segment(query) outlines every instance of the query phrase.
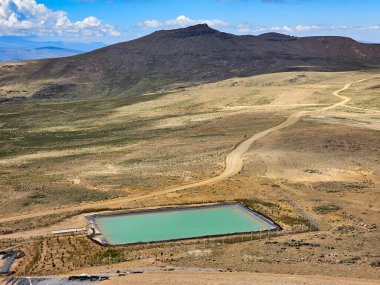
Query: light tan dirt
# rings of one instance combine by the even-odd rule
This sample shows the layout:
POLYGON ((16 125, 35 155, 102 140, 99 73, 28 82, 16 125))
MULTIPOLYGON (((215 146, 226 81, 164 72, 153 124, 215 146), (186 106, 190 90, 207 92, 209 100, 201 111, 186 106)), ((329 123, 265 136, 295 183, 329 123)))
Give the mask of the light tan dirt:
MULTIPOLYGON (((254 273, 279 273, 267 281, 281 284, 277 277, 285 276, 286 284, 292 284, 288 277, 295 276, 305 283, 314 281, 326 284, 340 280, 338 284, 356 284, 379 279, 378 261, 380 256, 378 215, 380 210, 380 139, 378 132, 380 124, 378 86, 380 78, 374 78, 374 72, 352 72, 348 73, 309 73, 301 76, 302 84, 289 83, 300 76, 294 73, 275 74, 249 78, 238 78, 168 94, 150 101, 135 104, 119 103, 113 107, 94 111, 90 104, 85 115, 74 108, 60 105, 50 107, 74 112, 68 116, 61 112, 49 113, 53 121, 48 125, 28 107, 28 112, 17 117, 17 122, 29 119, 23 134, 10 119, 1 126, 2 134, 13 133, 12 140, 20 139, 20 144, 3 143, 5 152, 10 159, 25 155, 91 147, 117 147, 131 144, 124 150, 94 154, 83 154, 31 159, 16 164, 0 165, 0 187, 3 191, 1 218, 12 218, 10 214, 19 213, 12 221, 1 225, 0 248, 17 247, 27 255, 13 266, 17 274, 31 276, 65 274, 98 273, 116 275, 116 270, 141 267, 145 273, 126 276, 121 282, 137 279, 135 284, 146 283, 144 278, 176 284, 182 279, 201 284, 214 280, 217 285, 226 276, 236 276, 229 284, 247 280, 250 285, 255 281, 242 275, 254 276, 265 285, 266 281, 254 273), (85 209, 91 212, 101 211, 102 206, 112 209, 140 209, 212 202, 219 201, 248 201, 256 211, 266 215, 278 223, 283 223, 283 218, 294 218, 297 223, 301 221, 298 208, 320 223, 320 231, 232 243, 213 243, 208 240, 106 248, 91 242, 87 236, 56 236, 46 235, 50 230, 84 226, 85 221, 79 211, 85 209), (278 129, 254 141, 246 151, 237 155, 232 163, 239 167, 230 169, 230 177, 196 187, 197 183, 217 178, 226 171, 225 160, 248 139, 290 121, 291 126, 278 129), (87 200, 71 200, 62 195, 75 186, 80 197, 93 193, 110 193, 116 189, 115 199, 103 196, 91 197, 87 200), (32 136, 52 135, 59 142, 39 146, 38 141, 25 145, 32 136), (186 268, 180 272, 161 272, 148 272, 146 268, 162 266, 186 268), (338 209, 325 213, 315 209, 332 205, 338 209), (24 213, 38 215, 30 220, 18 220, 24 213), (76 133, 86 136, 66 142, 65 138, 76 133), (135 131, 142 134, 135 140, 129 140, 135 131), (116 257, 109 266, 108 256, 111 252, 116 257), (221 276, 207 278, 205 272, 221 276), (54 216, 42 216, 47 212, 60 215, 54 216), (40 194, 47 194, 47 198, 39 199, 40 194), (294 114, 305 113, 297 119, 294 114), (24 206, 25 201, 35 203, 24 206), (357 83, 347 86, 348 81, 357 83), (372 78, 364 82, 361 78, 372 78), (66 212, 73 209, 79 212, 66 212)), ((19 111, 9 105, 6 112, 19 111)), ((291 223, 286 223, 284 228, 289 230, 291 223)))
POLYGON ((298 285, 371 285, 380 284, 380 281, 373 280, 357 279, 342 278, 318 276, 305 276, 272 274, 240 273, 201 272, 192 272, 186 273, 182 272, 178 273, 174 272, 150 272, 142 274, 131 274, 125 277, 115 277, 108 281, 102 282, 103 285, 112 284, 118 285, 119 284, 172 284, 195 285, 221 285, 226 284, 246 285, 250 284, 255 285, 291 285, 289 284, 298 285))
MULTIPOLYGON (((116 199, 108 201, 104 201, 93 203, 87 203, 82 205, 47 210, 31 213, 27 213, 18 215, 14 215, 10 217, 4 217, 0 218, 0 222, 7 222, 53 214, 62 213, 69 211, 77 210, 90 209, 98 206, 105 207, 112 207, 123 206, 128 202, 146 199, 179 191, 215 183, 222 181, 240 172, 243 166, 243 156, 248 150, 254 142, 274 132, 288 127, 295 124, 301 118, 307 114, 307 111, 301 111, 290 115, 286 121, 276 126, 258 133, 238 144, 225 158, 225 169, 217 176, 200 181, 179 186, 175 186, 148 194, 130 198, 116 199)), ((348 97, 340 95, 341 92, 350 88, 352 84, 362 82, 369 79, 363 79, 361 80, 345 84, 346 85, 342 88, 334 92, 331 94, 343 100, 330 106, 322 108, 318 111, 326 111, 343 105, 352 100, 348 97)))

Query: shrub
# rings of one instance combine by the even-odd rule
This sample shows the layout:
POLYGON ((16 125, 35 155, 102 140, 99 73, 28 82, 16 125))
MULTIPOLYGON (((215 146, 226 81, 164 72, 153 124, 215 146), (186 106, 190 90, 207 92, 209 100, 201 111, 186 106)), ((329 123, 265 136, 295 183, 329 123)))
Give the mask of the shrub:
POLYGON ((319 214, 325 214, 338 211, 340 208, 340 207, 333 204, 327 204, 329 205, 324 205, 318 206, 313 208, 313 210, 319 214))

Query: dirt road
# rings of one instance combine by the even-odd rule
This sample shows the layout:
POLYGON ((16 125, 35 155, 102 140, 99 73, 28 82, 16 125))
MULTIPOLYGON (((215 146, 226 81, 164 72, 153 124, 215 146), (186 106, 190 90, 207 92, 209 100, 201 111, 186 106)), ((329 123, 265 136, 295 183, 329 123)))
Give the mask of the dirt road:
POLYGON ((238 144, 225 158, 225 168, 219 175, 196 182, 178 186, 174 186, 160 191, 156 191, 152 193, 135 197, 123 198, 97 202, 59 208, 53 209, 48 209, 43 211, 26 213, 0 218, 0 222, 6 222, 15 221, 23 219, 39 217, 54 214, 58 214, 71 211, 75 211, 100 207, 112 207, 114 208, 126 206, 126 203, 133 201, 142 200, 191 188, 207 185, 222 181, 239 173, 242 169, 244 160, 243 156, 249 149, 254 142, 274 132, 285 128, 295 124, 304 116, 311 113, 325 111, 344 105, 352 99, 342 95, 340 95, 341 92, 350 88, 352 84, 359 83, 369 79, 363 79, 355 82, 348 83, 342 88, 333 92, 332 95, 343 100, 339 102, 324 108, 312 111, 301 111, 291 114, 283 123, 258 133, 238 144))

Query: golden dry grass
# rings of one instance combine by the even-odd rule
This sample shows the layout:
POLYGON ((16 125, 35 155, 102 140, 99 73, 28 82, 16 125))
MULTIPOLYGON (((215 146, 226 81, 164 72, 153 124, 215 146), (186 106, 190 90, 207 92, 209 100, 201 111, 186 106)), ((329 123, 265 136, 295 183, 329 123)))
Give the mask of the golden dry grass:
MULTIPOLYGON (((131 197, 127 202, 118 204, 118 207, 143 207, 222 200, 248 199, 273 203, 282 210, 260 208, 277 221, 284 220, 286 215, 295 218, 303 214, 294 208, 293 203, 320 222, 322 231, 317 238, 324 237, 325 250, 314 249, 305 255, 310 274, 323 274, 331 265, 316 258, 332 247, 337 248, 339 259, 358 257, 360 261, 332 266, 328 274, 353 276, 359 272, 379 278, 370 262, 376 262, 379 248, 374 247, 378 229, 369 227, 378 222, 376 218, 380 208, 379 129, 380 122, 377 86, 380 82, 378 71, 335 73, 282 73, 235 79, 159 94, 147 94, 138 99, 113 99, 92 102, 31 104, 18 106, 6 105, 1 115, 0 134, 4 139, 0 143, 0 185, 4 194, 0 202, 2 216, 10 217, 16 212, 32 212, 75 205, 80 210, 81 204, 114 198, 131 197), (342 94, 353 99, 347 105, 326 111, 311 113, 292 126, 273 133, 255 142, 246 155, 243 170, 236 176, 213 184, 154 197, 150 195, 174 185, 181 185, 214 176, 222 171, 225 156, 238 143, 248 137, 283 122, 291 113, 318 110, 340 101, 330 93, 348 83, 366 78, 371 80, 355 84, 342 94), (313 209, 333 204, 340 210, 324 213, 313 209), (361 250, 351 257, 349 249, 360 244, 361 250), (346 245, 336 244, 339 238, 344 238, 346 245), (146 194, 149 199, 132 201, 146 194)), ((244 265, 247 271, 298 273, 305 260, 297 259, 298 251, 282 253, 280 249, 264 243, 253 242, 248 246, 259 247, 264 251, 273 250, 278 253, 280 262, 265 266, 265 261, 260 260, 250 263, 238 258, 228 260, 227 256, 240 249, 230 245, 201 266, 229 268, 234 262, 233 271, 244 265), (291 259, 291 265, 283 261, 291 259)), ((175 265, 194 266, 197 261, 185 258, 166 262, 175 265)), ((7 227, 22 230, 22 225, 10 223, 7 227)), ((37 235, 47 231, 33 230, 37 235)), ((81 224, 74 218, 73 223, 81 224)))

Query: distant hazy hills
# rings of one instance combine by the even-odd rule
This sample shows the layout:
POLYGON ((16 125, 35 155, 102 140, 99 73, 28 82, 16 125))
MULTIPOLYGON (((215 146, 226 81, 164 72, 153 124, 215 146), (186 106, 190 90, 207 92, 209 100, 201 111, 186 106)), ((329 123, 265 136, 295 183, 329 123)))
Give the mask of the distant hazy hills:
POLYGON ((103 43, 88 43, 62 42, 38 42, 24 37, 12 36, 2 36, 0 39, 0 61, 7 61, 28 60, 32 59, 55 58, 75 55, 93 50, 105 46, 103 43))
POLYGON ((41 60, 23 64, 3 65, 0 69, 0 100, 30 97, 37 99, 58 99, 137 95, 147 91, 156 90, 171 83, 190 84, 215 81, 237 76, 247 76, 275 72, 301 70, 326 71, 340 71, 372 68, 380 65, 380 45, 360 43, 346 37, 293 37, 276 33, 269 33, 257 36, 247 35, 240 36, 219 32, 203 24, 181 29, 157 31, 147 36, 134 40, 113 45, 68 58, 41 60))

